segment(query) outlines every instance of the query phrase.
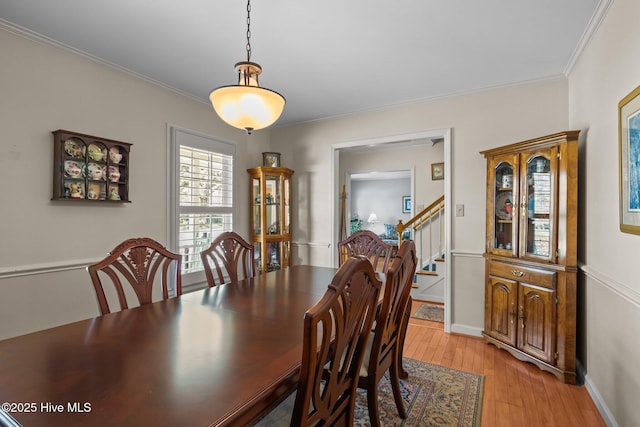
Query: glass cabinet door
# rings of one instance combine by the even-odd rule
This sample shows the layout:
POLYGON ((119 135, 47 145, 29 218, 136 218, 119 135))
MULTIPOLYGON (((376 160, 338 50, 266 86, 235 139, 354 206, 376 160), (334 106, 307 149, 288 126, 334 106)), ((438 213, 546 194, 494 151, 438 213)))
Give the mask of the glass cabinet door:
POLYGON ((251 203, 252 209, 251 216, 252 232, 254 236, 259 236, 261 232, 261 203, 260 178, 252 178, 251 185, 251 203))
POLYGON ((291 181, 289 177, 285 177, 284 180, 283 197, 282 201, 283 205, 283 233, 286 234, 291 234, 291 215, 290 211, 291 197, 291 181))
POLYGON ((265 178, 265 219, 266 235, 277 235, 281 234, 280 213, 280 204, 281 200, 280 187, 280 176, 276 175, 266 175, 265 178))
POLYGON ((522 189, 522 204, 523 208, 522 215, 521 245, 520 256, 525 257, 549 260, 555 260, 555 254, 553 250, 555 246, 554 223, 555 196, 553 192, 556 166, 557 162, 556 148, 549 150, 527 154, 523 154, 522 189))
POLYGON ((492 166, 493 181, 493 221, 489 226, 492 230, 492 240, 490 243, 491 252, 509 256, 516 255, 517 236, 518 188, 517 184, 518 180, 517 169, 518 165, 517 156, 510 155, 496 159, 492 166))

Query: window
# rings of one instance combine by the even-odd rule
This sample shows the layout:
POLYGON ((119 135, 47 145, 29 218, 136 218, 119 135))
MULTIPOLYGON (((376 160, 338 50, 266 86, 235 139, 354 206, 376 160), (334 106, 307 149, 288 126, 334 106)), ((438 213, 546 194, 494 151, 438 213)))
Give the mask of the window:
POLYGON ((182 255, 182 265, 183 287, 206 281, 200 255, 221 232, 233 230, 234 206, 234 173, 235 145, 181 129, 171 128, 170 161, 170 187, 171 191, 170 204, 170 248, 182 255))

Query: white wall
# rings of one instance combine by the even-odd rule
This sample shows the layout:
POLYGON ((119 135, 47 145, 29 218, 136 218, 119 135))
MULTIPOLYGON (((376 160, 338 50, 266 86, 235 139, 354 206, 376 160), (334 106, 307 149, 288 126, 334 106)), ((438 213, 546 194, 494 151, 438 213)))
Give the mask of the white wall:
POLYGON ((617 110, 619 101, 640 84, 640 2, 633 0, 615 0, 609 9, 597 32, 569 74, 570 127, 582 130, 580 145, 580 231, 579 235, 580 260, 584 263, 580 285, 579 328, 580 334, 578 338, 579 358, 587 372, 586 384, 605 407, 600 411, 621 426, 640 426, 640 409, 637 404, 640 393, 640 339, 640 264, 637 259, 640 252, 640 236, 624 233, 619 230, 619 179, 617 110))
MULTIPOLYGON (((238 199, 243 207, 248 197, 247 168, 261 163, 261 152, 268 149, 269 132, 256 132, 249 137, 221 122, 210 106, 71 53, 0 30, 0 51, 3 55, 0 70, 0 115, 2 134, 0 141, 0 181, 4 187, 0 205, 0 330, 0 339, 97 315, 98 311, 89 277, 84 268, 88 260, 100 260, 121 241, 131 237, 147 236, 167 244, 167 125, 172 124, 236 143, 238 159, 238 199), (133 143, 130 166, 130 203, 113 206, 52 202, 53 137, 50 131, 64 129, 133 143)), ((247 209, 241 209, 236 222, 238 231, 245 235, 248 230, 247 209)))
MULTIPOLYGON (((359 150, 353 151, 341 150, 339 159, 340 179, 339 185, 341 189, 347 172, 365 172, 373 170, 412 170, 414 174, 414 186, 407 195, 415 197, 413 201, 414 212, 417 212, 444 194, 444 180, 431 180, 431 164, 444 162, 444 143, 433 144, 430 139, 423 141, 416 141, 416 145, 390 148, 386 147, 378 148, 367 148, 366 152, 359 150)), ((412 218, 408 213, 401 219, 406 220, 412 218)))
POLYGON ((390 224, 395 227, 400 219, 406 222, 410 218, 410 214, 402 212, 402 197, 410 195, 411 191, 411 182, 409 177, 404 179, 376 180, 359 180, 351 182, 351 191, 350 195, 351 203, 351 216, 356 215, 363 221, 362 224, 363 229, 371 230, 376 234, 385 234, 385 224, 390 224), (367 222, 369 215, 374 211, 378 219, 377 223, 371 224, 367 222))
POLYGON ((452 128, 452 198, 450 205, 465 204, 465 217, 452 217, 452 330, 464 331, 478 334, 483 327, 484 265, 481 255, 484 249, 485 229, 485 161, 478 151, 564 130, 568 127, 567 81, 564 77, 452 97, 415 103, 388 109, 311 122, 287 127, 272 128, 272 149, 279 151, 295 166, 294 191, 298 204, 293 223, 296 242, 295 262, 331 266, 336 249, 327 244, 331 241, 329 234, 334 225, 332 205, 339 206, 339 199, 332 200, 331 144, 341 143, 429 131, 439 129, 452 128))

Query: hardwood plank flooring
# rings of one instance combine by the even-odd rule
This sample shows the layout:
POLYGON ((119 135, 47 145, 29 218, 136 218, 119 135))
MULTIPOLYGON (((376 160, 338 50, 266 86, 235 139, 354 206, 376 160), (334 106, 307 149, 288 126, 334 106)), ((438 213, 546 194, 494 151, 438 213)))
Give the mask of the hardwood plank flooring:
MULTIPOLYGON (((442 323, 418 319, 411 317, 405 341, 404 356, 434 364, 483 375, 485 376, 482 413, 482 426, 491 427, 497 426, 512 427, 585 427, 607 427, 584 386, 563 384, 551 374, 540 370, 534 365, 519 361, 505 351, 485 343, 483 339, 455 334, 444 334, 442 323)), ((412 314, 419 308, 421 301, 413 301, 412 314)))

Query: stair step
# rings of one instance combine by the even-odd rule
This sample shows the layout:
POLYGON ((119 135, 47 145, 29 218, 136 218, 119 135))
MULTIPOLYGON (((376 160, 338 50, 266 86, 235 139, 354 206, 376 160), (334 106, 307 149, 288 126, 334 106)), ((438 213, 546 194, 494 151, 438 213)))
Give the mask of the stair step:
POLYGON ((435 261, 438 262, 443 262, 446 260, 443 258, 436 258, 435 261))
POLYGON ((425 275, 436 276, 439 274, 435 271, 421 270, 417 270, 415 274, 418 275, 425 275))

